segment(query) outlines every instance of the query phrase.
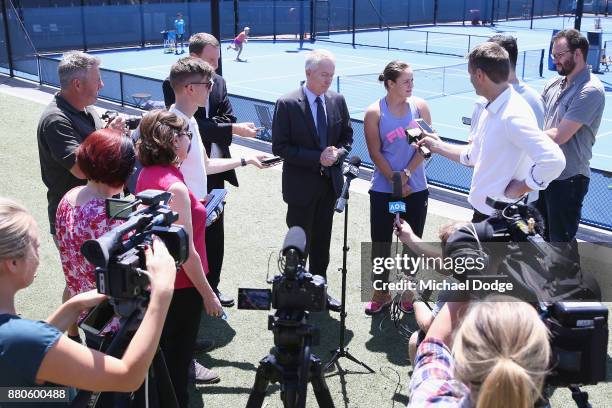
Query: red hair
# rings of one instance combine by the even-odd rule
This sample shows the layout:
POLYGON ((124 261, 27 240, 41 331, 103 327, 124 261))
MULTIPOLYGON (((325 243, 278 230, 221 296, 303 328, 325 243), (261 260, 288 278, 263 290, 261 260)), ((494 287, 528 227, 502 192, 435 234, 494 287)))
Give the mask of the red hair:
POLYGON ((133 171, 135 163, 135 152, 132 140, 117 130, 108 128, 104 128, 91 133, 80 146, 76 149, 76 162, 85 175, 88 180, 103 183, 113 187, 119 187, 124 185, 133 171))

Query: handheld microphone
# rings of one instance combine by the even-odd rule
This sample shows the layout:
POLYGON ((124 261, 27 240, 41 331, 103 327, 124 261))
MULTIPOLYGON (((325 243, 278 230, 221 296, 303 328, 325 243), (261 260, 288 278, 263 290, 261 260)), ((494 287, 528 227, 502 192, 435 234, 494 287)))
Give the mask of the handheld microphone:
POLYGON ((389 202, 389 212, 395 215, 396 222, 399 222, 400 213, 406 213, 406 206, 402 199, 402 191, 403 189, 401 177, 401 172, 393 172, 393 187, 391 199, 392 201, 389 202))
POLYGON ((345 178, 345 182, 343 187, 342 192, 336 203, 335 211, 339 213, 343 212, 346 205, 348 199, 349 189, 351 181, 359 175, 359 168, 361 163, 361 159, 357 156, 353 156, 349 161, 348 165, 344 172, 345 178))

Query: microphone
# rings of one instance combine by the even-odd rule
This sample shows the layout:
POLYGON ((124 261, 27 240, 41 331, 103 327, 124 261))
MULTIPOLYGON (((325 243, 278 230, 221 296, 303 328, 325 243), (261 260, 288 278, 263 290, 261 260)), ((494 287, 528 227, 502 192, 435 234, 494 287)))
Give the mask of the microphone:
POLYGON ((391 214, 395 214, 395 221, 399 223, 400 213, 406 213, 406 206, 402 199, 402 191, 403 189, 401 177, 401 172, 397 171, 393 173, 393 187, 391 199, 392 201, 389 202, 389 211, 391 214))
POLYGON ((287 275, 289 278, 294 279, 300 267, 304 265, 305 262, 304 257, 307 241, 305 232, 300 226, 292 226, 286 234, 281 253, 285 258, 285 269, 283 273, 287 275))
POLYGON ((343 187, 342 192, 336 203, 335 211, 339 213, 343 212, 346 205, 348 199, 349 189, 351 181, 359 175, 359 168, 361 164, 361 159, 357 156, 353 156, 349 161, 348 165, 344 172, 345 178, 345 182, 343 187))

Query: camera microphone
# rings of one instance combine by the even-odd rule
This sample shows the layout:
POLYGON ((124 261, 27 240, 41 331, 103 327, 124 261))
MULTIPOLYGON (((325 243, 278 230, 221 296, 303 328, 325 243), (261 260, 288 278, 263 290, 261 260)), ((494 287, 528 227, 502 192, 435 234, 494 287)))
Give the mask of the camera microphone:
POLYGON ((353 179, 358 177, 359 173, 359 168, 361 164, 361 159, 357 156, 352 156, 344 172, 345 178, 345 182, 340 196, 336 202, 335 211, 339 213, 343 212, 347 202, 348 198, 349 190, 351 182, 353 179))
POLYGON ((399 223, 400 213, 406 213, 406 206, 402 199, 402 193, 403 189, 401 177, 401 172, 395 171, 397 172, 393 172, 393 177, 392 181, 393 187, 391 199, 389 203, 389 211, 391 214, 395 214, 395 221, 399 223))
POLYGON ((292 226, 289 230, 283 243, 282 254, 285 258, 285 272, 288 276, 293 277, 295 276, 299 268, 303 263, 306 245, 306 236, 304 230, 298 226, 292 226))

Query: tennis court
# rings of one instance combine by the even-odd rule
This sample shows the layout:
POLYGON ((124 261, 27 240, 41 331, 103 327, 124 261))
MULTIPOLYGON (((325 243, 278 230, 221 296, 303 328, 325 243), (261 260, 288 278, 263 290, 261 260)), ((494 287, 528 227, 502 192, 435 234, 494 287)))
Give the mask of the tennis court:
MULTIPOLYGON (((223 75, 227 82, 229 93, 274 102, 278 97, 294 89, 305 79, 303 65, 306 52, 314 48, 326 48, 335 54, 337 59, 335 89, 344 94, 353 118, 363 120, 363 114, 368 105, 384 94, 384 88, 377 81, 377 75, 390 60, 399 59, 409 62, 415 72, 415 95, 426 98, 431 108, 434 125, 442 136, 465 141, 468 129, 460 123, 462 116, 470 116, 476 95, 472 91, 464 58, 437 54, 430 54, 364 46, 353 47, 342 43, 348 34, 331 34, 328 40, 305 44, 301 50, 298 42, 251 41, 246 45, 243 56, 248 62, 235 62, 233 52, 224 52, 222 56, 223 75)), ((162 48, 149 48, 97 53, 104 68, 149 78, 164 79, 168 75, 171 64, 180 57, 173 54, 164 54, 162 48)), ((525 81, 537 90, 542 89, 547 79, 557 74, 546 69, 548 53, 545 53, 543 79, 538 76, 539 56, 538 49, 547 48, 550 40, 550 31, 534 31, 515 30, 508 32, 518 38, 519 49, 530 53, 525 59, 525 81)), ((606 92, 606 108, 593 152, 592 167, 612 171, 612 93, 606 92)), ((488 27, 460 27, 444 26, 431 29, 440 35, 434 39, 436 46, 461 48, 466 41, 464 36, 454 35, 456 31, 478 32, 478 39, 484 39, 500 30, 488 27)), ((612 74, 608 72, 598 76, 607 88, 612 91, 612 74)), ((409 29, 397 30, 410 41, 420 37, 422 31, 415 35, 409 29)), ((374 44, 381 30, 360 33, 360 38, 370 35, 374 44)), ((520 55, 517 72, 521 76, 522 60, 520 55)), ((158 93, 152 97, 162 99, 160 88, 158 93)))

